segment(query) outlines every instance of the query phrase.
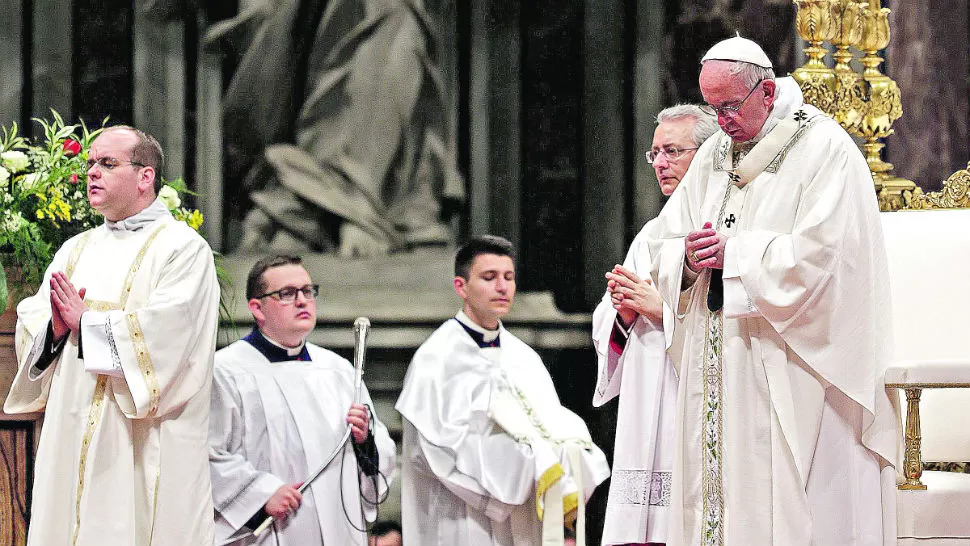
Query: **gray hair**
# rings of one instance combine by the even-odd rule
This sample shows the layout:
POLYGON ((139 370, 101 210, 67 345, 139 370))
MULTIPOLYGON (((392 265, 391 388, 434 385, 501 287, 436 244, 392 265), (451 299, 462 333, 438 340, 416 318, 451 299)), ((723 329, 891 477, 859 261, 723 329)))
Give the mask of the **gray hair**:
POLYGON ((775 76, 773 69, 769 68, 765 68, 754 64, 742 61, 725 61, 733 63, 729 73, 733 76, 737 76, 740 81, 748 88, 753 88, 759 81, 766 80, 774 80, 775 76))
POLYGON ((677 104, 677 105, 666 108, 657 114, 657 124, 683 118, 694 118, 695 124, 692 130, 691 138, 695 146, 699 146, 719 129, 715 116, 707 113, 697 105, 693 104, 677 104))

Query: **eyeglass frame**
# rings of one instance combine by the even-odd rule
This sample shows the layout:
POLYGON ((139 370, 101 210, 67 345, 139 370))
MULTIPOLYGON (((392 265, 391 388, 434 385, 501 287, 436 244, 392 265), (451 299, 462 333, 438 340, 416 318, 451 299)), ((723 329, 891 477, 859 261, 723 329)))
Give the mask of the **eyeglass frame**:
POLYGON ((710 115, 718 116, 722 114, 726 115, 734 116, 738 115, 740 109, 752 94, 756 91, 767 78, 761 78, 751 89, 743 99, 735 105, 714 106, 706 103, 699 106, 701 110, 710 115))
POLYGON ((272 297, 284 305, 288 305, 296 302, 299 294, 303 294, 304 298, 309 301, 315 300, 319 293, 319 284, 311 284, 300 287, 286 286, 274 291, 268 292, 258 296, 254 296, 253 299, 261 299, 267 297, 272 297), (285 299, 282 292, 288 290, 294 290, 292 299, 285 299), (307 295, 308 289, 313 297, 307 295))
MULTIPOLYGON (((88 171, 96 165, 101 169, 110 172, 126 163, 125 161, 112 157, 102 157, 95 160, 89 158, 86 163, 88 171), (105 160, 111 160, 120 162, 116 165, 106 164, 105 160)), ((143 168, 148 166, 145 164, 128 159, 126 164, 137 166, 143 168)))
POLYGON ((652 149, 645 152, 645 156, 648 164, 653 165, 658 157, 662 154, 667 157, 668 161, 675 162, 683 158, 686 153, 690 151, 695 151, 699 149, 699 147, 687 148, 672 148, 678 152, 674 155, 670 153, 666 147, 665 148, 661 148, 655 152, 652 149))

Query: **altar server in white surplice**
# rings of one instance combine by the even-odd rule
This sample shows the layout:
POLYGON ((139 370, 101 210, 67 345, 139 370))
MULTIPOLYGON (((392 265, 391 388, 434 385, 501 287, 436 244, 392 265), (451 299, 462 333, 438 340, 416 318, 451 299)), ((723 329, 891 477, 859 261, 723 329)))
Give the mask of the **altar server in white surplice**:
POLYGON ((881 381, 892 338, 887 263, 873 181, 863 155, 841 125, 803 101, 799 89, 789 77, 775 81, 770 62, 756 43, 738 37, 716 44, 704 58, 700 76, 700 90, 722 129, 700 147, 684 180, 647 233, 654 279, 665 302, 684 316, 684 351, 679 363, 678 457, 675 463, 668 545, 701 545, 870 546, 895 544, 894 465, 897 460, 897 415, 881 381))
MULTIPOLYGON (((593 396, 593 406, 600 406, 619 396, 613 468, 602 545, 663 544, 666 540, 667 519, 674 454, 674 428, 677 394, 677 378, 671 360, 680 357, 680 341, 665 335, 664 322, 674 320, 670 308, 662 303, 659 293, 650 279, 650 256, 646 241, 649 223, 634 240, 623 263, 606 273, 607 290, 593 314, 593 339, 598 358, 597 386, 593 396)), ((685 104, 664 109, 658 115, 652 146, 646 157, 656 172, 661 192, 669 197, 683 178, 698 147, 718 129, 716 119, 695 105, 685 104)), ((666 328, 671 335, 677 330, 666 328)))
POLYGON ((500 319, 509 312, 515 293, 515 273, 511 243, 498 236, 475 236, 458 251, 455 262, 454 289, 465 302, 462 311, 439 327, 414 355, 396 407, 404 418, 402 522, 405 543, 419 545, 520 546, 564 544, 563 523, 576 519, 577 536, 582 543, 584 506, 595 487, 610 474, 603 452, 591 442, 585 423, 561 405, 551 378, 537 353, 503 328, 500 319))
POLYGON ((345 545, 366 546, 365 519, 374 520, 376 504, 386 494, 395 466, 395 446, 384 425, 371 414, 373 403, 363 385, 359 404, 354 402, 354 366, 344 358, 305 340, 316 324, 316 297, 318 292, 299 256, 272 256, 256 262, 247 279, 246 296, 257 326, 244 338, 217 352, 214 376, 209 440, 217 545, 258 527, 268 515, 274 517, 274 526, 257 538, 250 535, 232 543, 236 545, 286 546, 345 545), (298 491, 303 480, 335 450, 349 423, 352 427, 352 439, 323 473, 302 492, 298 491))
POLYGON ((176 221, 158 198, 163 153, 155 138, 128 127, 111 127, 98 136, 88 152, 88 199, 105 218, 105 224, 69 240, 56 254, 38 293, 19 304, 16 343, 20 367, 3 409, 10 413, 46 411, 37 454, 28 542, 29 546, 146 546, 150 544, 210 544, 213 539, 212 509, 206 445, 212 365, 218 323, 219 291, 211 250, 204 240, 183 222, 176 221))

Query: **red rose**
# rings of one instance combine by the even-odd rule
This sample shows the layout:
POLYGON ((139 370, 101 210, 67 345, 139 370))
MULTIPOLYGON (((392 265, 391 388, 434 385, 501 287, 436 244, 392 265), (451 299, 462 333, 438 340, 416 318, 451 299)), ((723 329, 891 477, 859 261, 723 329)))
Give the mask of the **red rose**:
POLYGON ((75 140, 69 138, 64 141, 62 148, 66 156, 74 156, 81 152, 81 144, 75 140))
POLYGON ((70 178, 70 183, 72 184, 76 184, 79 182, 78 175, 76 174, 72 174, 70 178))

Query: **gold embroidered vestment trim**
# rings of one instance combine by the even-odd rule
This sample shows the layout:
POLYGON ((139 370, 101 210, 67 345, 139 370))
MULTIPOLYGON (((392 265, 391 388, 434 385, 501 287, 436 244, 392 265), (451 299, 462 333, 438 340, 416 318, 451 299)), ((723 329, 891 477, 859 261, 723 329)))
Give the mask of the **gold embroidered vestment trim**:
MULTIPOLYGON (((98 375, 89 410, 87 422, 82 440, 78 469, 78 479, 75 512, 75 525, 72 544, 76 544, 79 536, 81 502, 84 489, 87 458, 91 442, 103 415, 105 391, 108 379, 107 375, 98 375)), ((92 310, 100 311, 123 310, 126 306, 135 277, 147 253, 148 249, 157 236, 168 224, 163 224, 154 231, 143 244, 127 274, 120 298, 120 304, 96 300, 84 301, 92 310)), ((133 335, 140 370, 148 385, 152 410, 149 416, 154 416, 158 404, 159 388, 140 327, 133 312, 126 317, 130 332, 132 327, 132 317, 143 347, 144 357, 139 353, 137 343, 133 335), (147 358, 147 367, 143 363, 147 358)), ((67 278, 71 278, 91 233, 90 231, 83 234, 71 254, 65 271, 67 278)), ((157 476, 156 478, 156 496, 157 494, 157 476)))

